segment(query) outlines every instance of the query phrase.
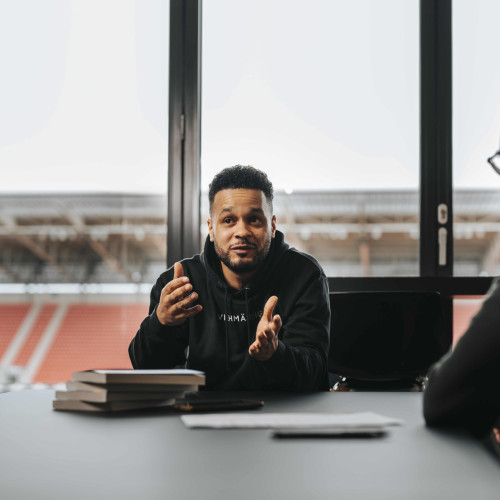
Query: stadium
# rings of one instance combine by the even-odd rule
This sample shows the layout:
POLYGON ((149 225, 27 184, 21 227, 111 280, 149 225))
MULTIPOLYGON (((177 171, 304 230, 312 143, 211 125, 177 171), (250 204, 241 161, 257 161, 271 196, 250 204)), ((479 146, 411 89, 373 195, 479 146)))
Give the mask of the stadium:
MULTIPOLYGON (((0 199, 0 316, 2 324, 0 339, 0 382, 2 391, 31 387, 57 386, 70 378, 72 371, 97 367, 130 367, 127 346, 148 311, 149 292, 158 275, 166 268, 167 234, 167 198, 159 195, 85 193, 73 194, 48 193, 44 194, 3 194, 0 199)), ((279 227, 290 244, 313 255, 320 261, 331 283, 341 276, 418 276, 418 193, 409 191, 325 192, 276 192, 274 207, 279 227)), ((500 194, 496 190, 456 191, 454 200, 455 276, 490 276, 498 273, 500 256, 500 194)), ((479 297, 462 297, 454 301, 453 334, 455 341, 465 329, 481 301, 479 297)), ((205 192, 202 197, 202 220, 206 220, 208 209, 205 192)), ((206 225, 202 224, 200 231, 202 242, 206 235, 206 225)))

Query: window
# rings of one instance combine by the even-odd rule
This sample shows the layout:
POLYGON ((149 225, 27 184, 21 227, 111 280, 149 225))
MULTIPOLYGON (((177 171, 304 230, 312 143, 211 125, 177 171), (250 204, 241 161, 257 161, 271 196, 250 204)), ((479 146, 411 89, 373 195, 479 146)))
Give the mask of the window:
POLYGON ((330 0, 233 2, 226 0, 213 0, 203 5, 202 163, 202 234, 207 235, 205 221, 208 216, 206 191, 214 173, 237 163, 250 164, 267 172, 276 189, 275 209, 279 226, 290 243, 318 258, 328 276, 390 276, 418 274, 419 90, 419 3, 394 0, 344 2, 330 0))
POLYGON ((500 273, 500 178, 486 161, 499 149, 500 133, 500 103, 497 90, 500 86, 500 70, 495 62, 497 57, 498 33, 497 20, 500 15, 500 3, 492 1, 480 0, 473 3, 462 1, 453 1, 453 162, 455 263, 454 274, 458 276, 492 276, 500 273))
POLYGON ((148 291, 165 264, 168 107, 168 60, 169 4, 160 0, 137 2, 118 0, 93 1, 75 0, 65 2, 49 1, 3 2, 0 7, 1 58, 3 62, 0 125, 0 163, 2 167, 0 234, 0 319, 5 326, 0 333, 0 385, 65 382, 73 371, 97 366, 130 367, 126 348, 147 311, 148 291))

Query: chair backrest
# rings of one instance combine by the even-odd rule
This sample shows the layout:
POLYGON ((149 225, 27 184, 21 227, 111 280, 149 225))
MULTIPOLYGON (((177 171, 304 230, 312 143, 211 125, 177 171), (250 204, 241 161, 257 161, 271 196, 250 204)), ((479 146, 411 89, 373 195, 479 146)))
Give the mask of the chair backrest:
POLYGON ((368 292, 334 292, 330 294, 330 299, 332 315, 329 357, 329 372, 353 379, 371 381, 386 381, 408 379, 414 379, 425 374, 432 363, 441 357, 448 349, 445 333, 445 324, 440 294, 436 292, 404 291, 389 292, 383 291, 370 291, 368 292))

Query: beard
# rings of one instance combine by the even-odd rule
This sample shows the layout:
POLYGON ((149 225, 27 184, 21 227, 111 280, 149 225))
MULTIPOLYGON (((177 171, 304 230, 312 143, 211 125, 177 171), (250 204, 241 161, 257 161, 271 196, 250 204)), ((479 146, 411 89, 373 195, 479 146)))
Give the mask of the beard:
MULTIPOLYGON (((220 247, 214 238, 214 242, 215 252, 222 263, 233 272, 237 274, 245 274, 256 270, 260 266, 267 256, 269 252, 271 244, 271 236, 265 242, 263 247, 259 252, 258 250, 250 261, 239 258, 231 259, 229 250, 225 250, 220 247)), ((242 241, 241 244, 248 244, 248 242, 242 241)))

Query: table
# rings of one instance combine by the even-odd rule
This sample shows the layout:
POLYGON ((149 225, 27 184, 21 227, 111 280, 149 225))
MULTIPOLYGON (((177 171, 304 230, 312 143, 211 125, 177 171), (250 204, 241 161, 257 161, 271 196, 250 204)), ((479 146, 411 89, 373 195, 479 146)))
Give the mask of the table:
POLYGON ((267 404, 260 411, 319 411, 323 412, 372 411, 404 420, 403 426, 391 428, 388 437, 369 439, 272 439, 268 430, 215 430, 186 428, 177 414, 154 411, 110 415, 52 411, 53 391, 26 390, 0 395, 0 497, 4 500, 31 499, 63 500, 94 499, 215 499, 219 500, 274 499, 390 500, 435 499, 498 499, 500 494, 500 461, 479 442, 460 432, 446 432, 426 428, 421 415, 422 397, 421 393, 319 393, 303 395, 261 395, 267 404))

